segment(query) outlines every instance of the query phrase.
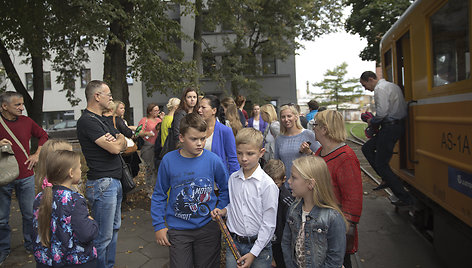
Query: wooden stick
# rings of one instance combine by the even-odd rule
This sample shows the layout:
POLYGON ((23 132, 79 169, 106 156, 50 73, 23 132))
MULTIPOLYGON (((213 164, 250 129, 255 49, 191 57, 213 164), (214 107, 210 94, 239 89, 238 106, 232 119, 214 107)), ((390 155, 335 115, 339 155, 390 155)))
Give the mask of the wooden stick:
POLYGON ((236 246, 226 225, 220 215, 216 215, 218 216, 216 218, 219 225, 221 231, 224 235, 226 241, 236 261, 238 261, 241 257, 241 255, 236 246))

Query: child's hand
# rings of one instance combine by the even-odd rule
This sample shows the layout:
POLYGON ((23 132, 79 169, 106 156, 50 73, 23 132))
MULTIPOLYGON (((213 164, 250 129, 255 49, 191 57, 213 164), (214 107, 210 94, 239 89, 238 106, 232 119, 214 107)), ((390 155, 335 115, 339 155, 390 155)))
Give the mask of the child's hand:
POLYGON ((256 257, 251 253, 249 252, 243 256, 237 261, 238 265, 238 267, 242 268, 246 268, 250 267, 252 263, 256 257))
POLYGON ((158 244, 162 246, 171 246, 170 242, 168 241, 167 234, 168 228, 164 228, 155 232, 155 237, 158 244))
POLYGON ((213 220, 216 220, 216 216, 219 215, 222 217, 226 216, 227 212, 227 209, 226 208, 222 209, 216 208, 212 211, 211 212, 211 216, 213 220))

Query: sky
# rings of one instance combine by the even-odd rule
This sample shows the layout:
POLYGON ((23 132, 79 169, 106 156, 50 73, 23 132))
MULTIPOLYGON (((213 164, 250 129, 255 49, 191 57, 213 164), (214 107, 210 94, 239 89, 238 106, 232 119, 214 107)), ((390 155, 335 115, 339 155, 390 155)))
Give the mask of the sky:
POLYGON ((317 40, 309 42, 303 40, 302 43, 306 49, 297 50, 296 61, 296 85, 298 92, 298 99, 302 98, 306 96, 306 81, 309 81, 310 87, 310 91, 314 93, 319 93, 322 91, 315 88, 312 84, 323 80, 323 75, 327 69, 332 69, 345 61, 348 65, 348 73, 346 78, 356 78, 360 77, 361 73, 368 70, 375 72, 375 62, 371 61, 362 61, 359 55, 368 42, 364 39, 362 39, 357 35, 352 35, 343 31, 337 33, 321 36, 317 40))

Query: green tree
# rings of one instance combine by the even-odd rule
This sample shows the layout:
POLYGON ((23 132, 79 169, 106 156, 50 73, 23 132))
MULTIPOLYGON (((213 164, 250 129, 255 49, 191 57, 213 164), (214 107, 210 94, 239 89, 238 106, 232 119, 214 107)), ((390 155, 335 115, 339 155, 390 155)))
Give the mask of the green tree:
MULTIPOLYGON (((255 80, 264 73, 264 66, 260 63, 263 57, 285 60, 289 55, 293 55, 296 49, 302 47, 298 40, 312 40, 321 35, 335 30, 341 23, 342 0, 333 0, 329 1, 321 0, 289 0, 285 1, 271 0, 208 0, 208 7, 211 23, 221 25, 226 34, 223 38, 223 42, 226 52, 219 67, 212 75, 213 79, 219 81, 220 88, 235 96, 242 90, 246 91, 248 96, 257 97, 260 86, 255 80)), ((205 53, 212 54, 215 48, 206 46, 205 53)))
POLYGON ((339 104, 347 102, 351 102, 352 100, 361 96, 363 92, 361 87, 359 85, 359 80, 355 78, 346 78, 347 70, 347 63, 343 61, 343 63, 330 70, 329 68, 324 75, 325 78, 320 82, 312 84, 313 86, 322 88, 324 91, 326 96, 328 96, 328 100, 319 104, 324 105, 330 105, 335 104, 337 111, 339 104))
POLYGON ((110 29, 107 33, 107 45, 105 50, 104 73, 104 80, 110 84, 114 98, 124 101, 129 106, 129 91, 126 79, 127 72, 131 72, 133 77, 141 80, 144 83, 148 96, 157 91, 164 93, 175 93, 184 87, 195 85, 197 75, 194 62, 183 62, 183 54, 178 45, 180 39, 191 40, 182 33, 178 20, 174 20, 168 15, 180 2, 188 6, 185 1, 137 0, 133 1, 127 0, 106 0, 108 6, 100 5, 102 14, 109 14, 107 23, 103 25, 104 29, 110 29))
POLYGON ((388 30, 398 19, 410 5, 414 1, 410 0, 346 0, 346 5, 352 7, 352 11, 346 22, 345 27, 346 31, 354 34, 358 34, 362 37, 367 39, 368 44, 362 51, 359 56, 366 61, 375 61, 380 64, 379 46, 382 37, 388 30))
POLYGON ((73 106, 81 100, 74 96, 74 89, 67 86, 80 71, 81 63, 88 60, 88 56, 85 52, 84 46, 89 44, 89 49, 94 49, 93 41, 93 27, 88 28, 83 25, 94 25, 93 17, 88 16, 87 9, 78 6, 78 1, 68 1, 52 0, 34 1, 20 0, 14 1, 4 0, 0 2, 1 7, 0 12, 0 58, 7 74, 16 91, 24 96, 25 107, 30 117, 41 126, 42 124, 42 110, 44 94, 43 61, 51 60, 53 70, 60 72, 57 81, 64 84, 63 90, 73 106), (33 99, 19 77, 10 57, 9 51, 15 50, 27 58, 22 64, 31 64, 33 72, 33 99))

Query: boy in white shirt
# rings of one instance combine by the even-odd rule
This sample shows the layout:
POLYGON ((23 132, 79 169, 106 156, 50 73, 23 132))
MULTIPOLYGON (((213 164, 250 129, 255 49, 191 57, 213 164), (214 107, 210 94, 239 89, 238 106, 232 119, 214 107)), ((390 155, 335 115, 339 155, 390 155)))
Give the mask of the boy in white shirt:
POLYGON ((236 148, 238 161, 241 168, 230 176, 228 183, 230 202, 224 209, 215 208, 211 213, 213 218, 217 215, 223 216, 227 215, 227 226, 238 249, 242 256, 237 262, 228 248, 226 251, 226 267, 270 267, 272 260, 271 239, 275 231, 277 216, 278 198, 279 192, 278 188, 271 178, 263 171, 259 164, 259 159, 264 156, 265 149, 262 147, 263 143, 263 136, 261 132, 252 128, 243 128, 238 133, 236 137, 236 148))

